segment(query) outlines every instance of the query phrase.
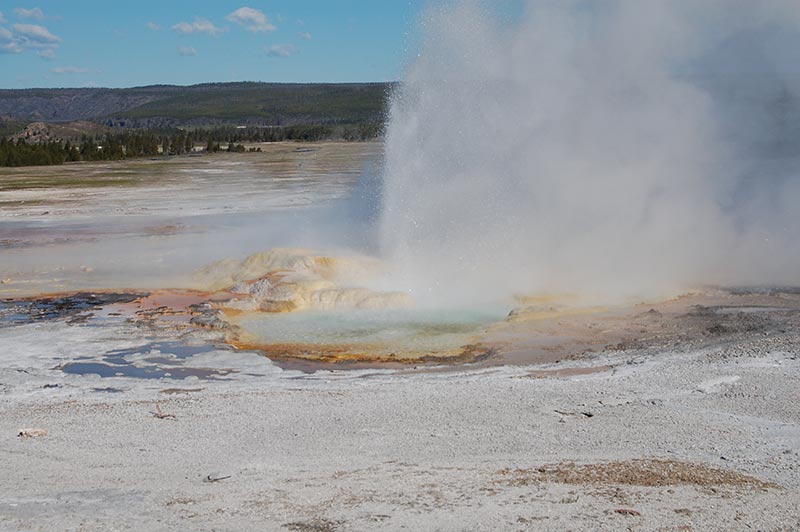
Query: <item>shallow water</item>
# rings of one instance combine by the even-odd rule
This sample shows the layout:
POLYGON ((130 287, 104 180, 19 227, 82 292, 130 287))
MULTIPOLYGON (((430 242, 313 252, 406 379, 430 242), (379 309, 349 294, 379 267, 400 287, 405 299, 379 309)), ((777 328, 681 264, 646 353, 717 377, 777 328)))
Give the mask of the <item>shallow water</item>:
POLYGON ((343 310, 328 312, 305 312, 281 314, 252 313, 235 320, 253 343, 265 345, 268 351, 272 345, 276 355, 280 355, 281 346, 312 343, 322 349, 326 346, 345 349, 357 354, 369 353, 374 356, 394 355, 398 357, 442 354, 448 352, 456 353, 462 348, 475 342, 488 326, 504 318, 504 309, 497 308, 476 310, 450 309, 355 310, 343 310))

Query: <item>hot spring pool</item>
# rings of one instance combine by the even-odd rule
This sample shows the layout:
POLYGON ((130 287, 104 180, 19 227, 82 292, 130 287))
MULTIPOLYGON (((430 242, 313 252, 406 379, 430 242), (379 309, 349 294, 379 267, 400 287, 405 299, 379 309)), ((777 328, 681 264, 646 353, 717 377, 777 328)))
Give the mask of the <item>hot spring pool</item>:
POLYGON ((474 310, 437 309, 411 310, 346 310, 331 312, 305 312, 281 314, 265 313, 251 313, 235 317, 232 321, 240 328, 245 344, 256 346, 273 355, 323 357, 327 354, 365 358, 395 357, 399 359, 432 356, 452 356, 461 353, 464 347, 475 343, 491 324, 503 319, 508 310, 499 308, 474 310))

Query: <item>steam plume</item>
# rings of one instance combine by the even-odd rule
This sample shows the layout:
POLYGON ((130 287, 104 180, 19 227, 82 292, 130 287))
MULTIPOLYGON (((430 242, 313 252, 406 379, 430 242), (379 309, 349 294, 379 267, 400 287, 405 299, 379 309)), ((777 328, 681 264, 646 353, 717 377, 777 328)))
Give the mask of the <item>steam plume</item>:
POLYGON ((642 1, 529 1, 514 22, 503 22, 496 8, 470 1, 444 4, 425 13, 420 55, 409 65, 401 87, 394 96, 388 130, 380 227, 382 252, 394 266, 395 282, 424 301, 471 304, 498 300, 516 293, 578 292, 606 297, 661 295, 701 284, 767 284, 800 282, 800 165, 800 65, 791 51, 799 46, 800 10, 790 1, 666 0, 642 1))

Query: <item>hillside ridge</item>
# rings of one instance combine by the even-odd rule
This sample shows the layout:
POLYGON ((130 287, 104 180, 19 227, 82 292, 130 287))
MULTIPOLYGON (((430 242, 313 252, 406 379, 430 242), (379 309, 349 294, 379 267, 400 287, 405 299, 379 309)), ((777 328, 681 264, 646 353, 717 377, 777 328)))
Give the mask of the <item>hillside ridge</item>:
POLYGON ((204 83, 190 86, 158 85, 124 88, 0 89, 0 115, 17 121, 54 123, 86 120, 111 127, 197 127, 219 125, 241 125, 266 126, 308 124, 351 124, 378 123, 382 121, 393 83, 292 83, 228 82, 224 83, 204 83))

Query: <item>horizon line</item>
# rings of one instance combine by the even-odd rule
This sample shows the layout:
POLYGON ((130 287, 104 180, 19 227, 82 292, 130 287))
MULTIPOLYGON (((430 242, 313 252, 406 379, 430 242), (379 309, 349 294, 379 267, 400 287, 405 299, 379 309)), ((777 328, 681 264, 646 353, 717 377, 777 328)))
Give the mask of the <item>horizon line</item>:
POLYGON ((72 86, 50 87, 36 87, 14 88, 0 87, 0 91, 55 90, 124 90, 141 89, 161 87, 189 88, 210 85, 228 85, 247 84, 270 85, 378 85, 395 84, 400 82, 399 80, 389 81, 358 81, 326 82, 322 81, 316 82, 302 82, 290 81, 286 82, 241 80, 243 81, 211 81, 188 84, 187 85, 167 83, 157 83, 144 85, 112 87, 114 86, 72 86))

